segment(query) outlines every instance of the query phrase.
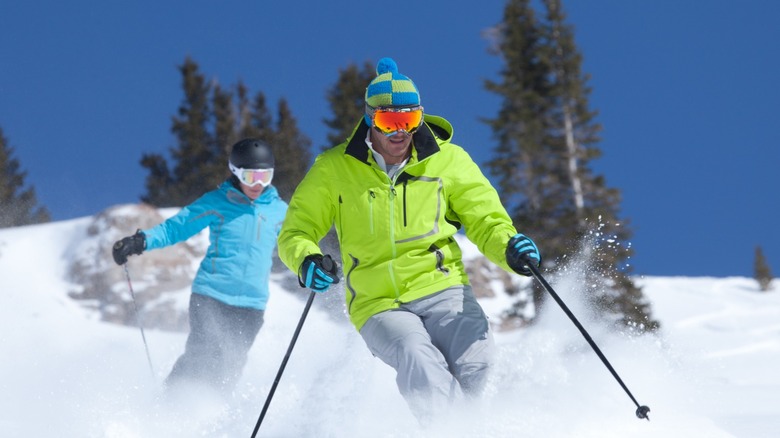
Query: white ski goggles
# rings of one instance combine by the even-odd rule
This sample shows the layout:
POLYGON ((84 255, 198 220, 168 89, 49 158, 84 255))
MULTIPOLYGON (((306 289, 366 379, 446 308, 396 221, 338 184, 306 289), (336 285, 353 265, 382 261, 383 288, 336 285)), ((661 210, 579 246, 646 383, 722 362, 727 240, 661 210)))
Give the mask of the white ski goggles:
POLYGON ((238 178, 241 183, 252 187, 260 184, 264 187, 267 187, 272 181, 274 169, 273 168, 263 169, 247 169, 239 168, 230 163, 229 164, 229 170, 238 178))

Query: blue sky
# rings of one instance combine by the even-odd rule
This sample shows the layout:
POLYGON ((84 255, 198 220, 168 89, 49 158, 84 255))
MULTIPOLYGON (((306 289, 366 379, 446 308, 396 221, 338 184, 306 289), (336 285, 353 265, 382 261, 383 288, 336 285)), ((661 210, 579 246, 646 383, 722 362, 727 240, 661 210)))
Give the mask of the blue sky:
MULTIPOLYGON (((178 66, 190 55, 206 76, 227 87, 242 80, 252 92, 263 91, 274 106, 280 97, 287 98, 300 126, 317 148, 325 143, 326 129, 321 120, 331 116, 324 95, 344 66, 391 55, 418 86, 427 112, 447 117, 455 126, 455 142, 465 147, 478 163, 486 160, 495 144, 486 126, 478 118, 495 116, 499 99, 483 88, 484 79, 497 79, 501 60, 489 54, 482 32, 500 21, 504 2, 455 2, 442 0, 419 2, 411 9, 385 3, 343 0, 325 2, 151 1, 10 2, 0 8, 0 124, 40 201, 58 221, 95 214, 114 204, 137 202, 144 191, 145 170, 138 164, 143 153, 164 153, 175 144, 169 128, 182 98, 178 66)), ((752 276, 754 247, 761 244, 775 275, 780 275, 780 232, 775 222, 780 212, 780 133, 777 122, 780 69, 780 3, 770 0, 687 2, 674 1, 569 0, 563 2, 593 88, 590 103, 604 129, 599 147, 605 155, 592 166, 623 194, 622 214, 634 232, 632 264, 637 275, 752 276)))

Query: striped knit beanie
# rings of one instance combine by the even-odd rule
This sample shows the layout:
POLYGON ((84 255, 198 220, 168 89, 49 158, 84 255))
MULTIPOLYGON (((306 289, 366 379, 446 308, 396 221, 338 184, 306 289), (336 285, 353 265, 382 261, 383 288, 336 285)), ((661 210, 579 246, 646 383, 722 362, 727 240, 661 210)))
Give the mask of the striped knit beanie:
POLYGON ((366 90, 365 97, 365 119, 367 124, 371 126, 371 116, 375 108, 382 107, 391 107, 396 106, 400 107, 420 105, 420 97, 417 88, 410 78, 398 72, 398 68, 396 62, 390 58, 382 58, 378 63, 376 69, 377 77, 370 82, 366 90))

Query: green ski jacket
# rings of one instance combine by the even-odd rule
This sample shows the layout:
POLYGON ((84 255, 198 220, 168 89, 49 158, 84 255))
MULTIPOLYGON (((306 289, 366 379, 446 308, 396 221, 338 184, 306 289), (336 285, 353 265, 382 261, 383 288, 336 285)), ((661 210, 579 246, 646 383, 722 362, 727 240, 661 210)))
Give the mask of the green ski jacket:
POLYGON ((393 181, 377 164, 365 141, 370 126, 361 121, 346 142, 320 154, 292 197, 278 240, 279 256, 289 269, 297 273, 306 255, 323 253, 317 244, 334 225, 340 245, 346 304, 351 321, 358 330, 372 315, 457 285, 465 285, 469 282, 462 260, 462 252, 453 236, 462 228, 469 239, 493 262, 512 273, 504 257, 507 244, 516 231, 495 190, 471 158, 460 146, 450 143, 453 131, 451 124, 441 117, 425 114, 424 123, 413 135, 412 156, 393 181))

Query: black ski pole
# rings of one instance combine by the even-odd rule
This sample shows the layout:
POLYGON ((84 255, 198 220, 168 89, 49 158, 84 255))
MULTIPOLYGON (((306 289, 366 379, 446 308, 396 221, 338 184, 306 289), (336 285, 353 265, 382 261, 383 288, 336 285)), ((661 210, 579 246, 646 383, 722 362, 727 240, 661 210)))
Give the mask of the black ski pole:
POLYGON ((534 263, 530 262, 526 258, 525 264, 530 270, 532 274, 547 291, 558 304, 578 329, 604 364, 634 403, 637 407, 635 414, 640 419, 645 419, 649 420, 648 414, 650 411, 649 407, 645 405, 640 405, 632 394, 591 337, 585 329, 579 322, 563 301, 543 277, 534 263))
POLYGON ((126 262, 123 266, 126 278, 134 306, 136 317, 137 324, 140 330, 145 349, 146 354, 151 372, 154 378, 155 374, 151 359, 147 342, 145 336, 144 330, 136 300, 129 273, 126 262))
MULTIPOLYGON (((301 317, 295 331, 279 369, 266 399, 260 415, 250 438, 255 438, 269 407, 274 394, 292 352, 294 346, 300 333, 305 320, 317 292, 311 291, 301 317)), ((323 267, 328 271, 333 273, 337 272, 335 264, 330 256, 327 255, 323 257, 323 267)), ((339 280, 337 276, 334 282, 338 284, 339 280)))

